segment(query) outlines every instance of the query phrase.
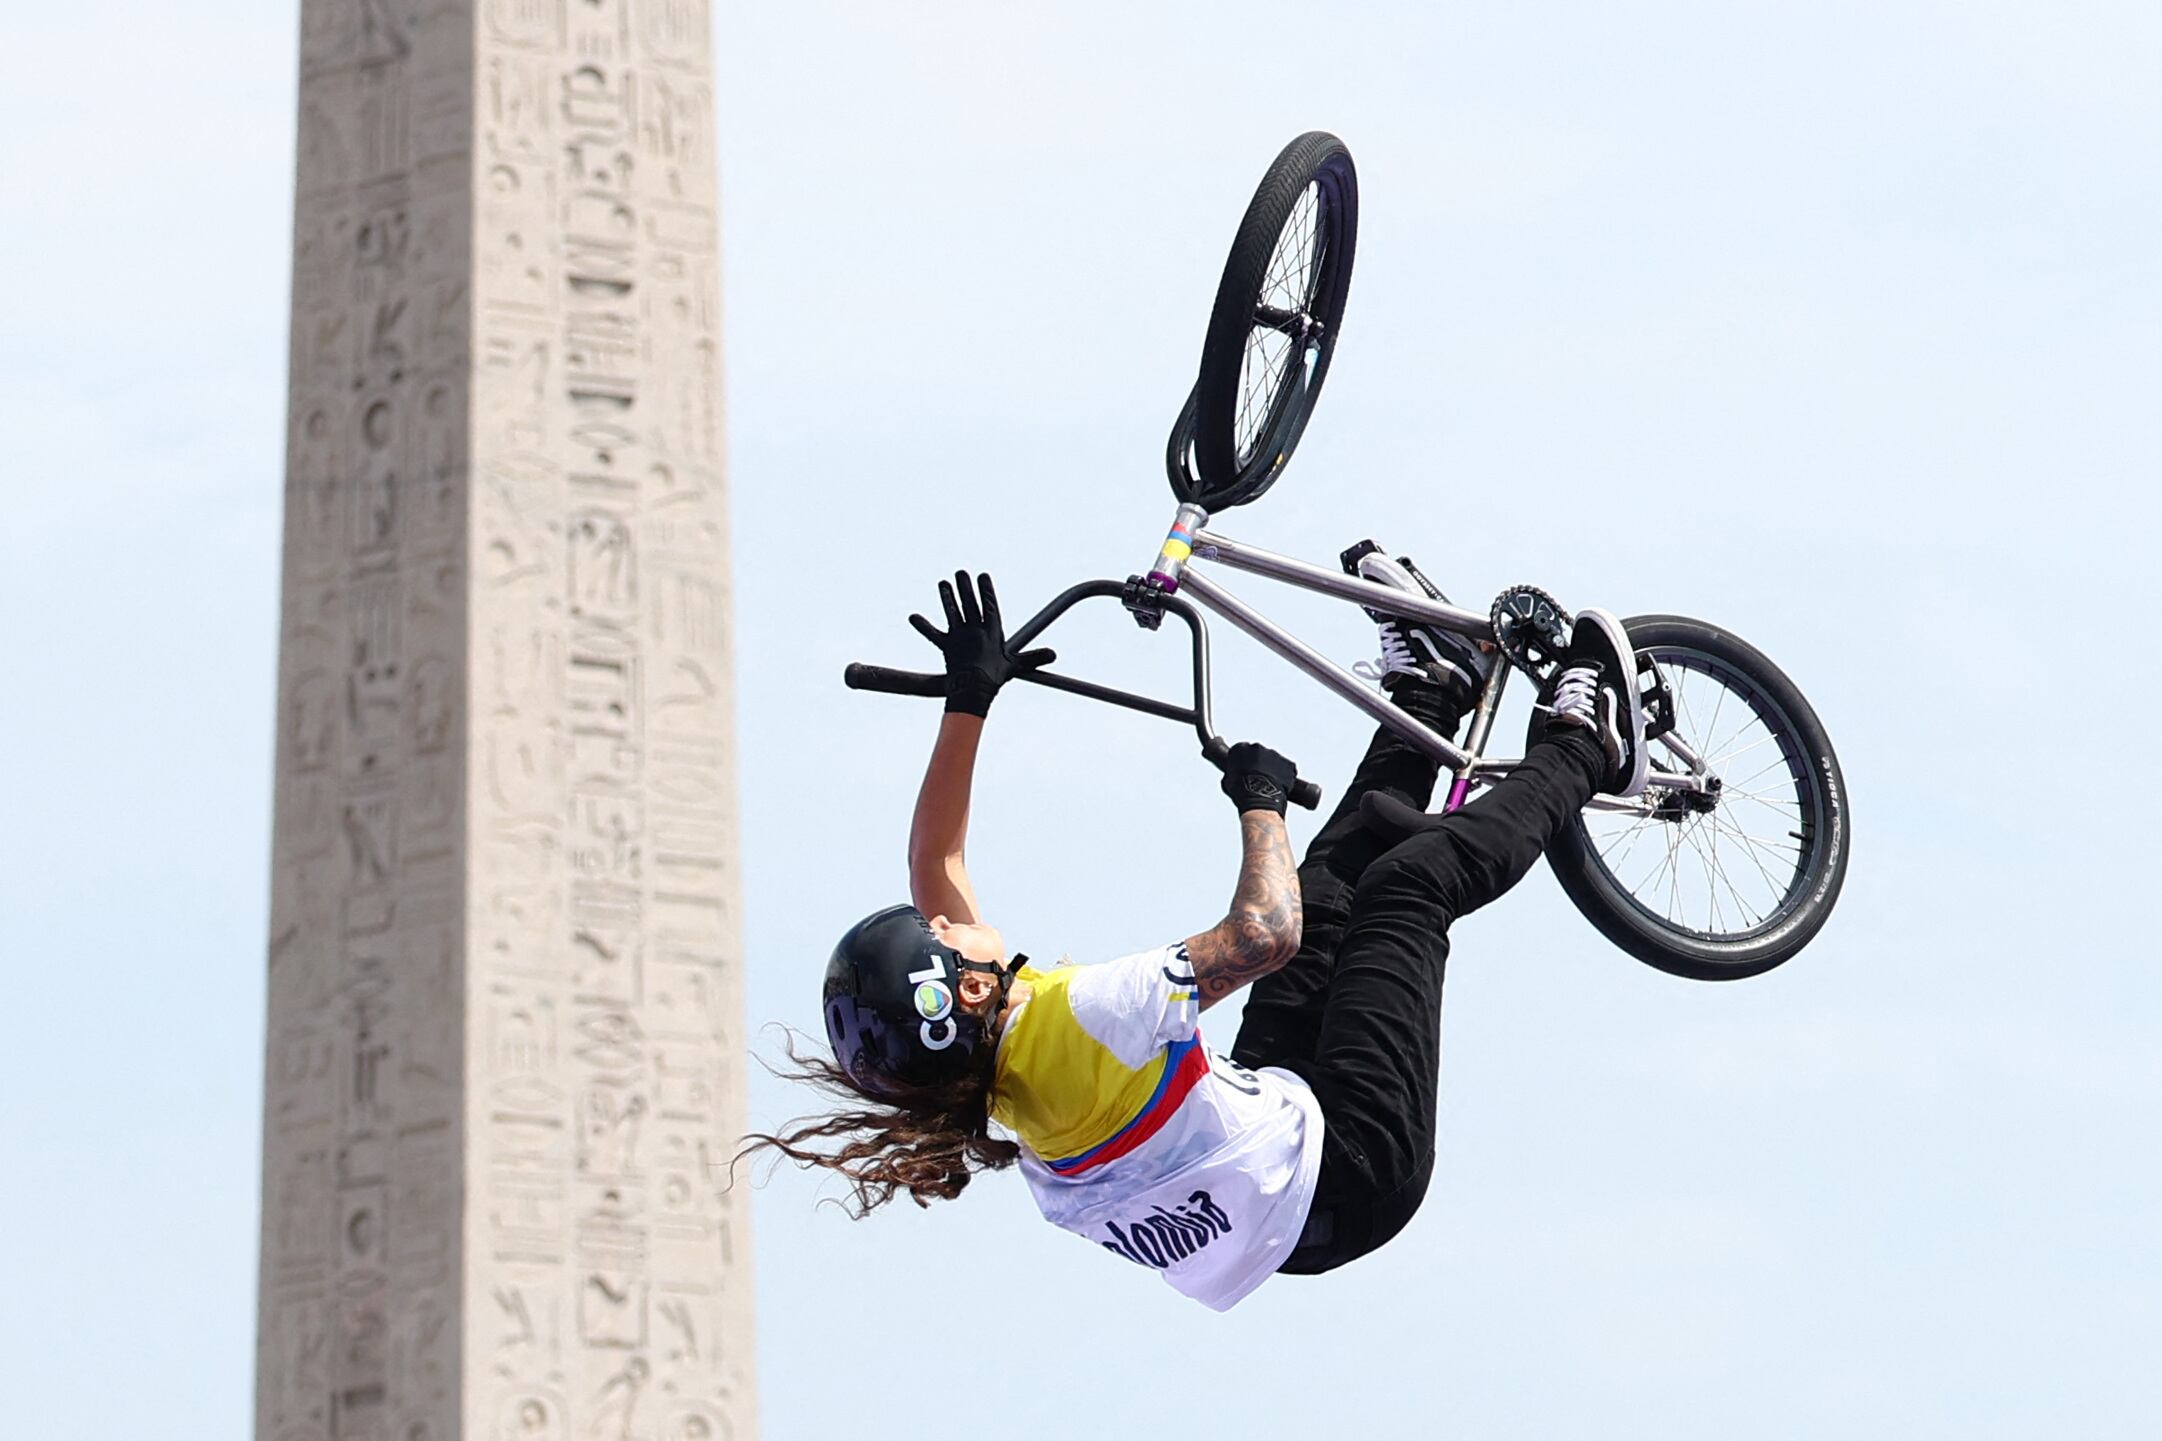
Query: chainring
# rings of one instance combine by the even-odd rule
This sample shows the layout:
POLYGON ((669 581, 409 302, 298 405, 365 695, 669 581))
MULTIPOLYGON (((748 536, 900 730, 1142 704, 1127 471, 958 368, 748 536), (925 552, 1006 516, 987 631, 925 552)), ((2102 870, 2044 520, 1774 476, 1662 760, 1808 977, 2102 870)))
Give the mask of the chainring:
POLYGON ((1549 595, 1535 586, 1521 585, 1503 591, 1493 603, 1489 616, 1502 654, 1521 671, 1543 684, 1551 675, 1569 639, 1571 616, 1549 595))

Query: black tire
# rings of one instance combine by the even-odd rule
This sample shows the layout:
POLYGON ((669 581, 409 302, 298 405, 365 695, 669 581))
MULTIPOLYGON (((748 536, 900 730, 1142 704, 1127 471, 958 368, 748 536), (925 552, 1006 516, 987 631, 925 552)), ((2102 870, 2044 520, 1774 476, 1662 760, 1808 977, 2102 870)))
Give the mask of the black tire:
MULTIPOLYGON (((1718 627, 1684 617, 1651 614, 1624 622, 1635 647, 1657 657, 1670 677, 1701 675, 1710 691, 1742 699, 1765 735, 1742 748, 1774 756, 1757 775, 1772 774, 1778 800, 1753 799, 1739 773, 1757 762, 1737 763, 1718 804, 1732 815, 1763 806, 1771 826, 1784 825, 1791 806, 1791 860, 1781 861, 1789 842, 1742 840, 1745 849, 1726 852, 1764 875, 1765 914, 1752 916, 1739 892, 1730 903, 1750 924, 1720 925, 1716 899, 1720 883, 1736 890, 1720 857, 1719 809, 1616 823, 1631 826, 1630 837, 1650 826, 1674 828, 1650 833, 1667 839, 1665 863, 1674 869, 1674 886, 1687 863, 1681 840, 1693 826, 1714 926, 1696 926, 1644 903, 1636 883, 1622 880, 1628 857, 1605 859, 1625 837, 1596 841, 1591 811, 1575 820, 1548 849, 1548 861, 1567 896, 1599 931, 1625 951, 1662 971, 1697 980, 1731 980, 1761 974, 1797 954, 1823 927, 1841 891, 1852 844, 1844 779, 1824 726, 1798 688, 1756 648, 1718 627)), ((1692 735, 1686 723, 1680 733, 1708 748, 1718 744, 1717 734, 1692 735)), ((1650 748, 1655 761, 1666 754, 1655 740, 1650 748)), ((1708 731, 1720 730, 1716 708, 1708 731)))
POLYGON ((1264 493, 1287 463, 1312 413, 1333 355, 1348 295, 1357 231, 1357 178, 1349 151, 1337 137, 1317 130, 1298 137, 1280 153, 1265 175, 1242 218, 1215 297, 1194 392, 1173 428, 1167 458, 1172 488, 1179 499, 1215 511, 1249 502, 1264 493))

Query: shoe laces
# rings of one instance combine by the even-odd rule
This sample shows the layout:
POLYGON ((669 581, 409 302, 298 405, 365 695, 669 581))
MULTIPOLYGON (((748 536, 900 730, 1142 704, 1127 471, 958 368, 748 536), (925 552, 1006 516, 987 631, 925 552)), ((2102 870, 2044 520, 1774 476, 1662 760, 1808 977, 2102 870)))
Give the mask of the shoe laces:
POLYGON ((1597 727, 1597 700, 1600 676, 1599 668, 1592 666, 1580 666, 1567 669, 1561 673, 1551 704, 1551 713, 1558 718, 1565 718, 1593 728, 1597 727))
POLYGON ((1378 624, 1381 652, 1378 662, 1359 661, 1352 668, 1354 673, 1363 679, 1376 682, 1391 674, 1425 675, 1425 669, 1421 657, 1415 653, 1405 629, 1393 620, 1378 624))

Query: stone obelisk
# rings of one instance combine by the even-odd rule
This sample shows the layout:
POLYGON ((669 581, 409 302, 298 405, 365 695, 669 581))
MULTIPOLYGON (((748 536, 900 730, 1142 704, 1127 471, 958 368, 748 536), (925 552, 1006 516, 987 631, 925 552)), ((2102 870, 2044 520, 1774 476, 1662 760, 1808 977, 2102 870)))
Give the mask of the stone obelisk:
POLYGON ((257 1434, 264 1441, 749 1441, 755 1427, 747 1206, 725 1171, 741 1122, 743 1047, 710 26, 706 0, 303 0, 263 1186, 257 1434))

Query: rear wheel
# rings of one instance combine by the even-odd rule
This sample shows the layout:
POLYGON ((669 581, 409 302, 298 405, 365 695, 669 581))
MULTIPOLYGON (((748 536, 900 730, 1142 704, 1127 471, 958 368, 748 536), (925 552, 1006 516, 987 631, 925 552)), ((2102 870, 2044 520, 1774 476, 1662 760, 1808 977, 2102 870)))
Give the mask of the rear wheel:
POLYGON ((1673 698, 1674 743, 1657 738, 1648 744, 1654 772, 1688 773, 1681 746, 1699 758, 1716 783, 1706 796, 1654 787, 1629 811, 1586 810, 1549 848, 1548 861, 1572 901, 1603 934, 1637 958, 1670 973, 1694 979, 1734 979, 1762 973, 1796 954, 1824 925, 1844 881, 1850 844, 1845 785, 1823 724, 1798 689, 1760 651, 1720 628, 1682 617, 1655 615, 1625 621, 1633 645, 1656 660, 1673 698))
POLYGON ((1337 137, 1318 130, 1296 138, 1274 161, 1245 211, 1223 273, 1208 327, 1196 386, 1174 425, 1167 456, 1172 487, 1179 499, 1216 511, 1258 498, 1280 473, 1300 438, 1325 379, 1345 309, 1357 231, 1357 180, 1350 153, 1337 137))

